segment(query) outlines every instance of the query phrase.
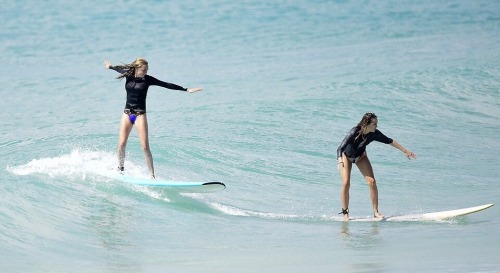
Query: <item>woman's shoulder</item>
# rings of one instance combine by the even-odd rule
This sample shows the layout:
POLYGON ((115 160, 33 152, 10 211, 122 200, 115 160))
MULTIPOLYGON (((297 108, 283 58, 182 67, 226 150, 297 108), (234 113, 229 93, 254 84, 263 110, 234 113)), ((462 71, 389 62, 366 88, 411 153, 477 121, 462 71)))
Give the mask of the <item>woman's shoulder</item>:
POLYGON ((354 126, 356 127, 351 128, 348 133, 346 137, 349 138, 354 137, 352 136, 357 136, 359 134, 360 128, 359 126, 354 126))
POLYGON ((361 130, 360 126, 353 126, 355 127, 351 128, 350 132, 359 132, 361 130))
POLYGON ((147 82, 151 83, 155 82, 154 83, 161 81, 155 77, 148 74, 147 73, 144 77, 147 82))

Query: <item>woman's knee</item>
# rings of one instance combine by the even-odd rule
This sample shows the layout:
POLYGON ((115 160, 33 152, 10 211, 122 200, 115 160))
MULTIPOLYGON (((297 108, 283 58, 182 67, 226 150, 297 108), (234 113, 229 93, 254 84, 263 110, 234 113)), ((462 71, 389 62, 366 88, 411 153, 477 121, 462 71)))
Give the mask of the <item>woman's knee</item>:
POLYGON ((371 187, 376 186, 376 181, 374 177, 365 177, 366 180, 368 185, 369 186, 371 187))
POLYGON ((350 186, 350 180, 348 179, 344 180, 343 178, 342 183, 342 187, 349 188, 350 186))
POLYGON ((121 140, 118 144, 118 148, 121 150, 124 150, 126 148, 126 144, 128 144, 124 141, 122 142, 121 140))
POLYGON ((141 147, 144 152, 150 152, 150 148, 148 144, 141 144, 141 147))

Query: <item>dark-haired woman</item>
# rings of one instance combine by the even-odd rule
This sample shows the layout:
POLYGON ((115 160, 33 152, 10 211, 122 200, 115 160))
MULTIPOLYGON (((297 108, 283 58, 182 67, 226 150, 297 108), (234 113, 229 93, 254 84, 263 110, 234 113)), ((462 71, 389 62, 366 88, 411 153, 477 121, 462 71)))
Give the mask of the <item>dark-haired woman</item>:
POLYGON ((358 124, 351 129, 340 145, 337 150, 338 166, 342 179, 341 199, 343 219, 349 221, 349 193, 352 164, 356 165, 366 180, 370 189, 370 195, 375 219, 384 217, 378 210, 378 191, 372 166, 366 152, 366 146, 373 141, 376 141, 388 144, 402 151, 408 159, 416 158, 416 155, 394 140, 386 136, 377 129, 378 120, 376 115, 372 113, 366 113, 358 124))
POLYGON ((117 79, 126 79, 125 87, 127 96, 124 112, 121 119, 119 135, 118 156, 118 171, 124 171, 125 150, 128 138, 134 124, 135 124, 140 139, 141 145, 150 174, 154 180, 155 176, 152 155, 150 150, 148 136, 148 125, 146 111, 146 99, 149 86, 154 85, 174 90, 185 91, 189 93, 197 92, 203 90, 200 88, 185 88, 178 85, 159 80, 151 76, 147 75, 148 67, 148 62, 142 58, 138 58, 130 64, 116 66, 112 66, 111 62, 107 60, 104 61, 105 68, 114 70, 121 74, 117 79))

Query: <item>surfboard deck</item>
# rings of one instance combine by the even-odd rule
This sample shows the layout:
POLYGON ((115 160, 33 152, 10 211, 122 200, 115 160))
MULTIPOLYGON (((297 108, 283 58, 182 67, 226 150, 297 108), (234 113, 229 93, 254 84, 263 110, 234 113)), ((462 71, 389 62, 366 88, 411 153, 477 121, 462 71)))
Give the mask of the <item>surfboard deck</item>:
POLYGON ((459 209, 444 211, 428 213, 418 214, 400 215, 396 216, 387 216, 383 218, 365 217, 352 217, 349 221, 362 222, 385 221, 431 221, 444 220, 466 215, 484 210, 494 206, 494 204, 486 204, 484 205, 459 209))
POLYGON ((140 177, 136 177, 121 173, 115 172, 117 173, 106 175, 107 176, 117 180, 135 185, 142 186, 153 187, 170 188, 180 190, 186 192, 194 192, 205 193, 221 191, 225 189, 225 184, 221 182, 215 181, 205 182, 175 181, 173 180, 155 179, 140 177))

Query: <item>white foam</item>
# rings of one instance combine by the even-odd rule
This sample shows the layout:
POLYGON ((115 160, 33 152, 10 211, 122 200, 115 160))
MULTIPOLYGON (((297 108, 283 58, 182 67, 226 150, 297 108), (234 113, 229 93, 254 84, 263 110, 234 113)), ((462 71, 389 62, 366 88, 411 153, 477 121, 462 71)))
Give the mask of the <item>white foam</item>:
MULTIPOLYGON (((51 177, 58 177, 74 179, 81 179, 85 180, 89 176, 93 179, 98 176, 104 181, 109 181, 110 174, 116 172, 117 158, 115 153, 103 151, 98 151, 82 150, 77 148, 66 154, 59 156, 34 159, 25 164, 7 167, 7 171, 17 175, 25 176, 38 174, 47 175, 51 177)), ((172 201, 165 197, 159 192, 142 187, 132 187, 135 191, 140 192, 152 198, 168 202, 172 201)), ((132 162, 126 161, 127 173, 133 176, 140 177, 150 177, 141 167, 139 167, 132 162)))
POLYGON ((134 186, 133 186, 136 191, 139 192, 140 192, 154 199, 160 200, 168 203, 172 201, 171 200, 161 194, 161 192, 156 191, 146 187, 134 186))
POLYGON ((279 219, 290 220, 306 218, 298 215, 290 214, 286 214, 267 212, 260 212, 238 208, 233 206, 226 205, 216 202, 209 202, 208 205, 217 210, 225 214, 233 216, 255 217, 267 219, 279 219))
MULTIPOLYGON (((110 152, 81 150, 77 148, 71 151, 70 153, 59 156, 34 159, 25 164, 7 167, 7 171, 17 175, 23 175, 44 174, 53 177, 64 177, 78 179, 78 178, 85 179, 88 174, 98 174, 111 171, 115 169, 117 164, 116 154, 110 152)), ((131 162, 127 162, 127 167, 132 172, 141 172, 141 170, 131 162)))

